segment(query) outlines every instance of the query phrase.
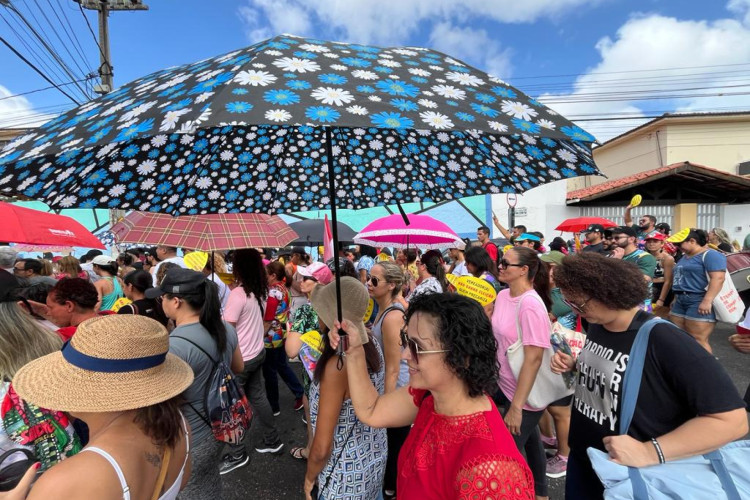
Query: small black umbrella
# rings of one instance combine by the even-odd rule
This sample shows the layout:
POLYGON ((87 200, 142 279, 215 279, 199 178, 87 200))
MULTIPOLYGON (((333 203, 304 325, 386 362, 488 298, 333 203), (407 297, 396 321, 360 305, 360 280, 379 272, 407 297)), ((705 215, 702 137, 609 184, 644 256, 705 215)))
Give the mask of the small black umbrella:
MULTIPOLYGON (((323 239, 325 219, 307 219, 288 224, 297 234, 299 238, 295 240, 289 245, 306 246, 317 246, 325 244, 323 239)), ((337 222, 338 236, 339 243, 352 243, 356 233, 352 228, 341 222, 337 222)))

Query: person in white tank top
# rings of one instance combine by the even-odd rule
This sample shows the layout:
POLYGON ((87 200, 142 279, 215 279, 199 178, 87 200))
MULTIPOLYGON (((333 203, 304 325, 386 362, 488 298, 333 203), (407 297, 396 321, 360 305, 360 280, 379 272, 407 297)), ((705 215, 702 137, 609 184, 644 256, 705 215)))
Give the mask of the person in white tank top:
POLYGON ((122 500, 174 500, 190 476, 188 427, 175 399, 193 382, 193 373, 189 365, 169 352, 168 332, 160 323, 141 315, 109 315, 88 320, 80 324, 75 336, 61 351, 36 359, 18 370, 13 382, 16 392, 28 401, 65 412, 87 423, 90 441, 82 451, 49 469, 31 485, 35 472, 33 467, 15 489, 1 498, 16 499, 72 500, 77 499, 122 500))

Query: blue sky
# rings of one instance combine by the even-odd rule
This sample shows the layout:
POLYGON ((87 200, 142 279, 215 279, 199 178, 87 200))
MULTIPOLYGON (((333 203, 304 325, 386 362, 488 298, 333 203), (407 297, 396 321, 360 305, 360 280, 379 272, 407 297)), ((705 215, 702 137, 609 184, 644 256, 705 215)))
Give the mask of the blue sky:
MULTIPOLYGON (((113 13, 110 17, 110 36, 116 86, 165 67, 191 62, 238 48, 282 32, 360 43, 426 46, 440 50, 502 78, 530 94, 540 96, 565 115, 582 118, 618 117, 624 113, 637 118, 631 121, 578 122, 603 140, 643 121, 648 116, 669 111, 692 111, 750 109, 750 87, 738 86, 750 82, 750 0, 401 0, 305 0, 183 1, 147 0, 151 10, 113 13), (663 99, 643 99, 633 94, 637 90, 671 95, 663 99), (602 92, 616 92, 618 100, 602 100, 602 92), (741 94, 728 96, 695 97, 720 92, 741 94)), ((49 86, 5 47, 0 45, 0 126, 24 125, 40 119, 41 114, 61 111, 73 104, 55 89, 13 98, 4 98, 49 86)), ((50 0, 60 18, 67 18, 86 56, 85 68, 97 69, 99 52, 78 8, 72 0, 50 0)), ((12 2, 36 26, 34 14, 63 58, 73 63, 33 2, 12 2)), ((18 18, 1 6, 0 35, 29 58, 28 50, 4 20, 19 30, 18 18)), ((87 10, 91 24, 96 31, 96 14, 87 10)), ((20 38, 28 43, 29 34, 20 38)))

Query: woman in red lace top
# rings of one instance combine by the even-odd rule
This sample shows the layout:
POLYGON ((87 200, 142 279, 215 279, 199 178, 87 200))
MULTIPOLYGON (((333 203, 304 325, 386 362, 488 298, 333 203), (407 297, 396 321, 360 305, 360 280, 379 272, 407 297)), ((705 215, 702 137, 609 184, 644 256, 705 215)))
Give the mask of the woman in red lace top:
MULTIPOLYGON (((409 365, 410 385, 383 395, 378 394, 367 375, 364 353, 357 334, 348 335, 349 347, 345 353, 350 394, 357 416, 362 422, 373 427, 398 427, 414 424, 400 452, 398 463, 397 496, 400 500, 421 499, 534 499, 534 489, 532 476, 488 393, 496 388, 498 370, 495 341, 489 321, 481 306, 473 300, 453 294, 431 294, 417 297, 411 302, 405 318, 407 329, 402 333, 403 357, 409 365)), ((338 329, 331 333, 332 346, 339 345, 338 329)), ((343 330, 355 332, 354 326, 344 320, 343 330)))

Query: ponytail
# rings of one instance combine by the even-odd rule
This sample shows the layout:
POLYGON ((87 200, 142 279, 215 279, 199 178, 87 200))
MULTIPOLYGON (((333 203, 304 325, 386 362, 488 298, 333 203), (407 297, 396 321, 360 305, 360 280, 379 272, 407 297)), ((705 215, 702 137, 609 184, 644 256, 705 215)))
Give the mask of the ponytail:
POLYGON ((428 273, 436 278, 440 284, 444 293, 448 290, 448 285, 445 270, 443 266, 443 262, 442 257, 438 251, 432 250, 423 255, 421 261, 426 267, 428 273))
POLYGON ((199 311, 199 323, 206 329, 216 342, 220 355, 223 355, 227 344, 227 335, 226 326, 221 315, 221 303, 219 299, 218 285, 207 279, 203 282, 202 289, 193 294, 176 295, 181 298, 195 311, 199 311))
POLYGON ((539 259, 537 252, 531 248, 525 247, 515 247, 510 251, 514 251, 519 258, 519 264, 528 267, 528 279, 537 293, 542 299, 548 311, 550 311, 552 303, 549 276, 549 270, 546 263, 539 259))

